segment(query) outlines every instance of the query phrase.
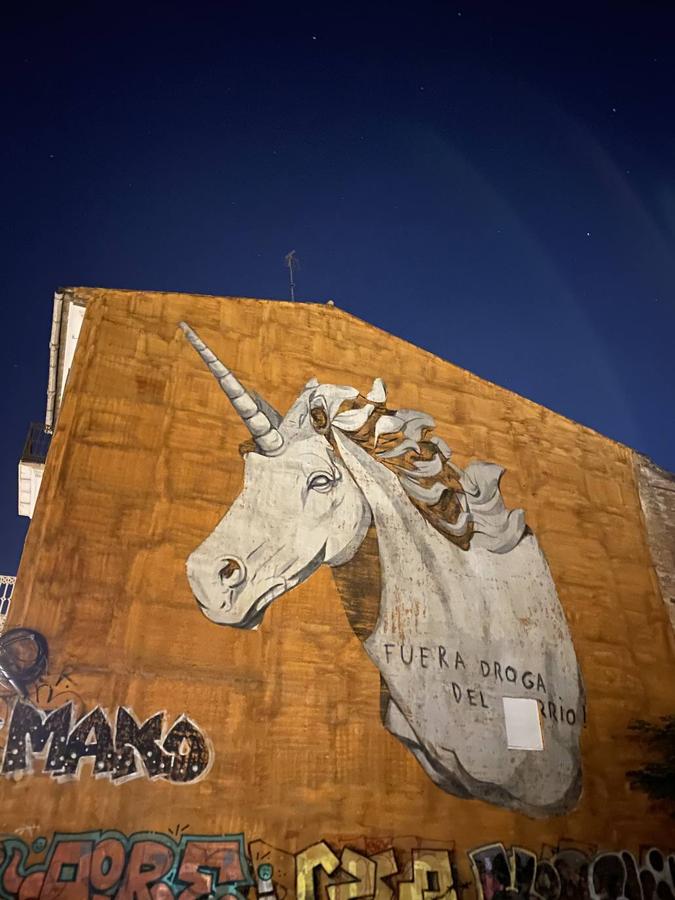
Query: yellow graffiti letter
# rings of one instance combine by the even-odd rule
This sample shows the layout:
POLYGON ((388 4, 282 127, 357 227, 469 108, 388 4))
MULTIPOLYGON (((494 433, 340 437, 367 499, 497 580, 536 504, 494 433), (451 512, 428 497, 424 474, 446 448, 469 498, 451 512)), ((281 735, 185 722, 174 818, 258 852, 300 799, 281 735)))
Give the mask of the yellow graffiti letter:
POLYGON ((340 862, 341 870, 345 872, 354 878, 352 882, 328 886, 327 890, 330 900, 361 900, 361 898, 371 898, 375 892, 376 863, 364 856, 346 847, 342 853, 340 862))
POLYGON ((325 842, 318 842, 296 855, 296 900, 316 900, 315 891, 315 869, 322 867, 327 874, 332 874, 339 865, 339 860, 325 842))
POLYGON ((456 893, 454 889, 449 855, 447 850, 429 850, 421 849, 412 851, 413 861, 413 880, 399 883, 399 900, 457 900, 456 893))

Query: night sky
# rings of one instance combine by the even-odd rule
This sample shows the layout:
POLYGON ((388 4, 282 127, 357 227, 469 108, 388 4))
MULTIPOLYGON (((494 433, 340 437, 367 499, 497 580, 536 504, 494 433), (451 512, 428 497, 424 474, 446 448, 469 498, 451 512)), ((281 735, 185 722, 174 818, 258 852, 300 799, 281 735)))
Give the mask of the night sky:
POLYGON ((337 306, 649 455, 658 464, 675 471, 674 354, 675 308, 675 3, 449 3, 271 4, 223 1, 216 3, 63 4, 29 5, 3 16, 2 257, 2 440, 0 444, 1 574, 15 574, 28 521, 17 517, 17 462, 30 420, 44 420, 52 294, 58 286, 81 285, 289 298, 284 255, 294 248, 300 260, 297 295, 300 300, 334 300, 337 306))

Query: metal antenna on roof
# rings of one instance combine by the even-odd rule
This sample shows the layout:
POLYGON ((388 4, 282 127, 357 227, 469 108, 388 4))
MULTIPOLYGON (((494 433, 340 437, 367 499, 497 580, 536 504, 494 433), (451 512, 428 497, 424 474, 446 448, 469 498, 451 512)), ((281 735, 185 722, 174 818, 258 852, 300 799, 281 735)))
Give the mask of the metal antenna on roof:
POLYGON ((295 301, 295 291, 294 270, 301 268, 295 250, 291 250, 285 257, 285 264, 289 270, 290 292, 291 301, 295 301))

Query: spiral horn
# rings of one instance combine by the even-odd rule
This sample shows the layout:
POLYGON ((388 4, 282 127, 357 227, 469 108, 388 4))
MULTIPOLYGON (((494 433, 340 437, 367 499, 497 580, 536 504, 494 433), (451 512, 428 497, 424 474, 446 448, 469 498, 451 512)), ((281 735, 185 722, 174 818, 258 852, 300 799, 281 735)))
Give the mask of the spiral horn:
POLYGON ((186 322, 181 322, 180 327, 189 342, 209 368, 252 436, 259 451, 264 455, 270 456, 278 454, 283 450, 284 438, 261 406, 262 401, 253 396, 218 358, 186 322))

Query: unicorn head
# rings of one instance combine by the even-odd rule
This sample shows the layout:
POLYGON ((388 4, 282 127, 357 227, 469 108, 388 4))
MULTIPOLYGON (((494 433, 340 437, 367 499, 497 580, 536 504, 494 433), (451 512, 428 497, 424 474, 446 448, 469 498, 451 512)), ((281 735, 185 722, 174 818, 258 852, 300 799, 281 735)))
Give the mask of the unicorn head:
POLYGON ((220 522, 187 561, 189 583, 203 613, 216 624, 256 628, 270 603, 306 579, 323 564, 338 567, 352 560, 373 524, 380 558, 381 590, 378 620, 363 641, 367 654, 380 671, 387 689, 382 709, 385 727, 411 751, 428 776, 447 793, 477 797, 533 815, 560 814, 575 805, 581 787, 579 737, 583 714, 583 688, 570 635, 545 558, 520 509, 507 510, 498 487, 504 469, 492 463, 474 462, 463 469, 453 463, 448 445, 433 433, 433 418, 411 409, 389 409, 384 382, 377 377, 366 395, 354 388, 309 381, 284 417, 254 392, 245 388, 188 325, 181 324, 186 337, 210 369, 251 435, 244 446, 244 487, 220 522), (547 724, 541 753, 506 746, 505 699, 525 699, 547 724))
POLYGON ((252 436, 242 448, 244 459, 244 488, 215 529, 189 557, 187 567, 190 585, 204 615, 218 624, 247 628, 258 626, 268 604, 309 577, 320 565, 341 566, 352 558, 362 543, 372 519, 370 505, 341 454, 339 445, 349 439, 397 476, 409 499, 433 526, 459 547, 466 550, 471 542, 504 552, 517 542, 524 530, 523 511, 508 512, 502 504, 497 486, 502 470, 494 466, 479 476, 459 469, 450 460, 450 449, 442 439, 431 434, 435 422, 430 416, 411 410, 387 410, 385 384, 377 377, 365 397, 355 388, 309 381, 284 418, 254 391, 247 390, 186 323, 181 324, 184 333, 211 371, 252 436), (488 516, 481 516, 480 507, 492 504, 488 516))

